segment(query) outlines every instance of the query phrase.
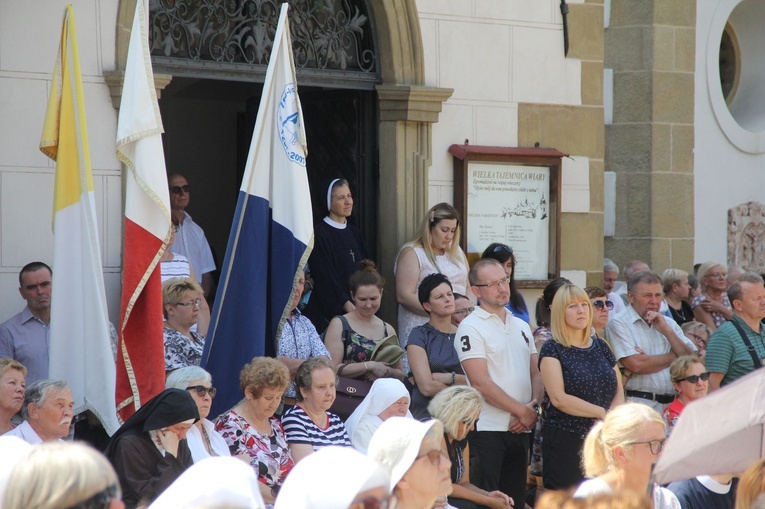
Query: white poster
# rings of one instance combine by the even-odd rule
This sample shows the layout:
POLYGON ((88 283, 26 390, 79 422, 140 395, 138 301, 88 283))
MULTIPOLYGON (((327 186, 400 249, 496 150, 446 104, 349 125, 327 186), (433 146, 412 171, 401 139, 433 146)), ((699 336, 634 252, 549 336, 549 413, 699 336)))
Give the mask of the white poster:
POLYGON ((512 248, 516 259, 515 280, 539 280, 548 278, 549 234, 550 168, 542 166, 527 166, 498 163, 470 162, 467 167, 468 252, 481 254, 489 244, 497 242, 506 244, 512 248))

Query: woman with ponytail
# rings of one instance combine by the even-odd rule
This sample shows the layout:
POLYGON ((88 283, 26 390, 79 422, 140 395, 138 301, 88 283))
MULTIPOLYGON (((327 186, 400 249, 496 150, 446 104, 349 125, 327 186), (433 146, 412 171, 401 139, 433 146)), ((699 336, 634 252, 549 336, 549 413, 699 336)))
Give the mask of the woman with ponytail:
MULTIPOLYGON (((649 492, 649 482, 652 467, 663 447, 666 437, 666 427, 660 415, 649 406, 638 403, 625 403, 607 413, 605 419, 597 422, 590 431, 585 441, 583 451, 583 466, 588 479, 580 485, 574 497, 582 498, 599 493, 609 493, 628 490, 640 493, 649 492)), ((675 495, 665 488, 651 487, 650 492, 653 496, 654 509, 680 509, 681 507, 675 495)))

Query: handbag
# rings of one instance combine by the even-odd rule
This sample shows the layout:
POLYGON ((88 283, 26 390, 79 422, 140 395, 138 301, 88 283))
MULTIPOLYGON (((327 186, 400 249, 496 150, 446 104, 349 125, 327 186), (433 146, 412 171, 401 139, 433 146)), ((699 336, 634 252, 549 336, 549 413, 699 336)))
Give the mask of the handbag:
POLYGON ((329 411, 337 415, 344 421, 346 421, 371 390, 372 382, 345 377, 338 375, 336 386, 336 395, 335 400, 329 411))

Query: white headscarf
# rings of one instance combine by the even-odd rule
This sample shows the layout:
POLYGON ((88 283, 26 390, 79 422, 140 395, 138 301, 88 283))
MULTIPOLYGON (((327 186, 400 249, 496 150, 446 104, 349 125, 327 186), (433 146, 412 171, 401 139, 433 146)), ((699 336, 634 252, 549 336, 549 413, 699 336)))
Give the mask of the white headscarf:
MULTIPOLYGON (((411 401, 411 396, 402 382, 396 379, 390 378, 381 378, 374 381, 369 393, 349 417, 345 424, 350 438, 355 448, 355 442, 354 437, 359 424, 364 420, 369 420, 369 417, 376 417, 394 403, 403 397, 407 398, 411 401)), ((411 413, 407 410, 406 418, 413 418, 411 413)), ((378 427, 382 422, 378 417, 377 422, 378 427)))
POLYGON ((201 506, 208 504, 223 505, 252 509, 262 509, 266 507, 260 494, 259 482, 251 466, 243 461, 230 457, 213 457, 199 461, 189 468, 158 497, 149 507, 153 509, 182 509, 201 506))
POLYGON ((348 447, 330 446, 321 449, 301 460, 291 471, 279 493, 274 509, 348 509, 359 493, 378 487, 385 487, 387 493, 389 484, 388 476, 376 462, 353 449, 348 447))
POLYGON ((383 467, 390 476, 391 490, 396 486, 413 464, 417 457, 423 440, 432 427, 436 427, 439 436, 443 431, 443 425, 436 419, 424 422, 400 417, 392 417, 383 423, 375 433, 369 445, 368 456, 373 459, 383 467))

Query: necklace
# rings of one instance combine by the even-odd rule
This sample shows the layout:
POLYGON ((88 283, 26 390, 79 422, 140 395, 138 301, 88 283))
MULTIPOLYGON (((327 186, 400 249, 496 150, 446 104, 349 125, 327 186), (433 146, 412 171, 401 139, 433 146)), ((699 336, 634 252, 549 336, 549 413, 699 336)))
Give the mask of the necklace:
POLYGON ((199 427, 201 427, 202 434, 204 441, 205 447, 210 456, 218 456, 218 454, 213 450, 210 438, 208 433, 204 426, 204 424, 203 424, 199 427))

